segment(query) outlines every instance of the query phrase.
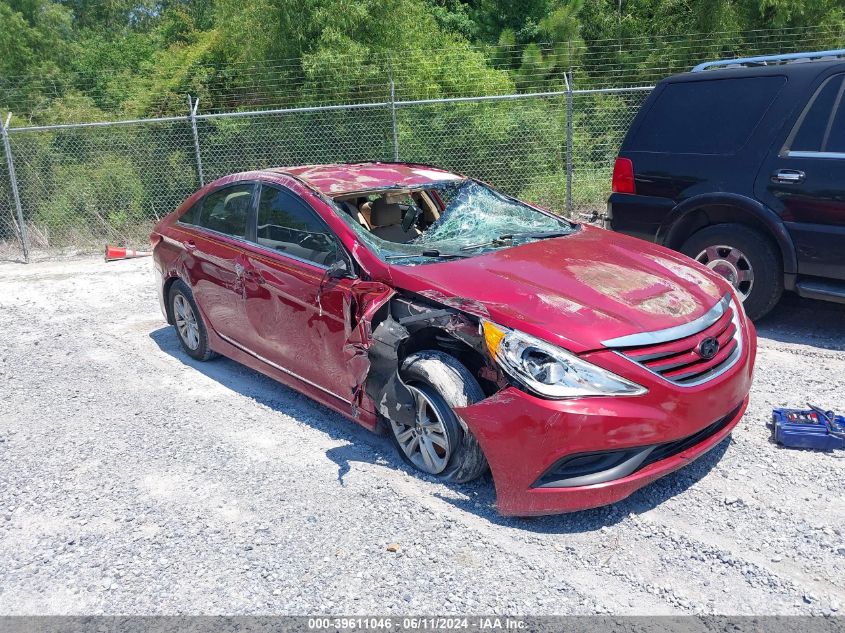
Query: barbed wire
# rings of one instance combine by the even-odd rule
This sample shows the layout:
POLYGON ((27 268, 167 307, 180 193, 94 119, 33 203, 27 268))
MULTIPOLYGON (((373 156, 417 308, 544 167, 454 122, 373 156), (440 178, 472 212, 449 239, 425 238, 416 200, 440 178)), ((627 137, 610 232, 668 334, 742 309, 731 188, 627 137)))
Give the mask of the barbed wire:
POLYGON ((387 101, 390 97, 392 80, 396 100, 538 92, 563 84, 563 71, 571 71, 577 87, 621 87, 653 84, 664 76, 687 70, 700 61, 733 56, 801 51, 842 45, 844 34, 836 28, 796 27, 765 30, 642 36, 586 41, 548 42, 529 46, 469 45, 443 51, 424 51, 425 57, 399 52, 368 55, 333 55, 327 59, 308 55, 295 59, 229 62, 222 64, 191 64, 179 70, 182 80, 162 82, 174 87, 163 88, 154 81, 160 71, 152 65, 129 82, 124 72, 102 71, 95 75, 76 73, 0 77, 0 109, 15 112, 14 125, 124 119, 183 115, 185 92, 200 96, 202 113, 387 101))
MULTIPOLYGON (((709 59, 826 48, 842 40, 830 29, 783 29, 775 31, 652 37, 535 45, 524 57, 543 63, 522 63, 524 47, 472 47, 425 59, 388 55, 338 57, 324 65, 311 59, 192 67, 185 77, 203 77, 203 82, 188 81, 160 94, 146 94, 143 111, 134 110, 128 89, 114 98, 118 75, 0 79, 0 107, 17 104, 9 139, 26 231, 34 258, 99 250, 105 241, 144 248, 151 226, 205 182, 235 171, 296 164, 394 159, 432 163, 486 180, 503 191, 566 214, 601 210, 608 196, 613 161, 626 131, 655 81, 709 59), (186 92, 200 99, 197 118, 189 118, 186 92), (567 95, 566 71, 573 73, 575 89, 567 95), (477 55, 476 63, 466 63, 465 54, 477 55), (657 41, 671 43, 662 50, 657 41)), ((5 152, 0 146, 0 259, 21 258, 20 233, 5 152)))

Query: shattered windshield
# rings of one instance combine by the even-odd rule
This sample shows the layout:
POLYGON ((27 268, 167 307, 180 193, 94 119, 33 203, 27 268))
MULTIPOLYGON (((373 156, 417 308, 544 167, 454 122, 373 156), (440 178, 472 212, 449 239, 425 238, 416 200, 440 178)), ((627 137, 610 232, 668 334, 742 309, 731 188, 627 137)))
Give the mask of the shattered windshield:
POLYGON ((400 265, 417 265, 450 258, 475 256, 494 249, 507 248, 535 240, 563 236, 575 231, 575 227, 565 220, 504 195, 477 181, 465 179, 436 184, 417 190, 389 190, 337 201, 342 217, 381 259, 400 265))

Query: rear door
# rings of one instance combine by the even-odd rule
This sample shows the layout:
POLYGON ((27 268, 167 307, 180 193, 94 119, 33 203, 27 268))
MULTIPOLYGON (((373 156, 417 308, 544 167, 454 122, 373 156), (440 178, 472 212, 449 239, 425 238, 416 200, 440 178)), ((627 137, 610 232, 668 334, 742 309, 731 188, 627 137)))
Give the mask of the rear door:
POLYGON ((254 244, 242 260, 244 292, 244 346, 249 353, 347 404, 351 404, 356 380, 349 373, 350 350, 346 349, 351 332, 354 306, 351 279, 330 279, 327 274, 328 267, 339 257, 346 256, 338 239, 310 205, 294 192, 280 185, 263 183, 258 198, 254 244))
POLYGON ((622 146, 619 157, 631 159, 635 180, 635 193, 614 193, 610 198, 611 229, 646 239, 665 238, 664 232, 675 219, 672 213, 677 205, 688 199, 717 192, 725 192, 752 197, 757 169, 767 154, 772 132, 763 122, 776 118, 786 105, 782 96, 788 80, 775 66, 753 76, 737 75, 735 70, 687 74, 661 83, 638 114, 622 146))
POLYGON ((252 182, 241 182, 213 190, 178 220, 176 227, 182 235, 183 261, 189 277, 195 299, 206 321, 212 329, 225 339, 239 341, 243 335, 241 302, 243 290, 242 280, 239 274, 238 259, 246 242, 248 225, 256 184, 252 182))
POLYGON ((783 142, 774 147, 757 178, 756 195, 783 218, 796 246, 799 274, 841 279, 845 279, 845 159, 845 72, 825 77, 811 94, 807 103, 783 142))

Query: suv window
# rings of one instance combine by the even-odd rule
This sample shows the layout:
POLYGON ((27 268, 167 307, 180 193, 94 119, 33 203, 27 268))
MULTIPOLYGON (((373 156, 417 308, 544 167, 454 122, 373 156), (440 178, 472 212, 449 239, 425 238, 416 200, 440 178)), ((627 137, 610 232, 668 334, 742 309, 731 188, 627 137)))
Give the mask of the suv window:
POLYGON ((845 152, 845 107, 843 75, 839 74, 827 79, 811 99, 798 121, 787 144, 790 151, 811 152, 845 152))
POLYGON ((831 123, 831 127, 827 142, 823 149, 826 152, 845 153, 845 82, 840 90, 841 98, 831 123))
MULTIPOLYGON (((250 183, 230 186, 215 191, 207 195, 202 201, 202 210, 198 222, 193 209, 187 213, 193 213, 193 223, 204 228, 235 237, 246 238, 247 221, 251 207, 252 196, 254 189, 254 185, 250 183)), ((185 221, 184 216, 180 220, 185 221)))
POLYGON ((756 77, 687 81, 667 84, 646 114, 632 140, 630 150, 637 151, 683 154, 731 154, 740 149, 746 142, 786 81, 784 76, 756 77))
POLYGON ((326 266, 334 262, 337 257, 337 243, 329 228, 304 201, 292 192, 269 186, 262 186, 258 208, 256 234, 256 243, 288 255, 326 266))

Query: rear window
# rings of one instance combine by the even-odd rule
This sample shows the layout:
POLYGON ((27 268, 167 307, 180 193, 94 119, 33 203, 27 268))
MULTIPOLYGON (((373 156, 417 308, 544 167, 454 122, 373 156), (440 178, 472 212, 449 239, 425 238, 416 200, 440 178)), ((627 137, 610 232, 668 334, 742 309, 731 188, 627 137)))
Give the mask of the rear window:
POLYGON ((694 81, 667 84, 646 114, 631 142, 629 150, 681 154, 732 154, 744 145, 786 81, 784 76, 756 77, 694 81))

